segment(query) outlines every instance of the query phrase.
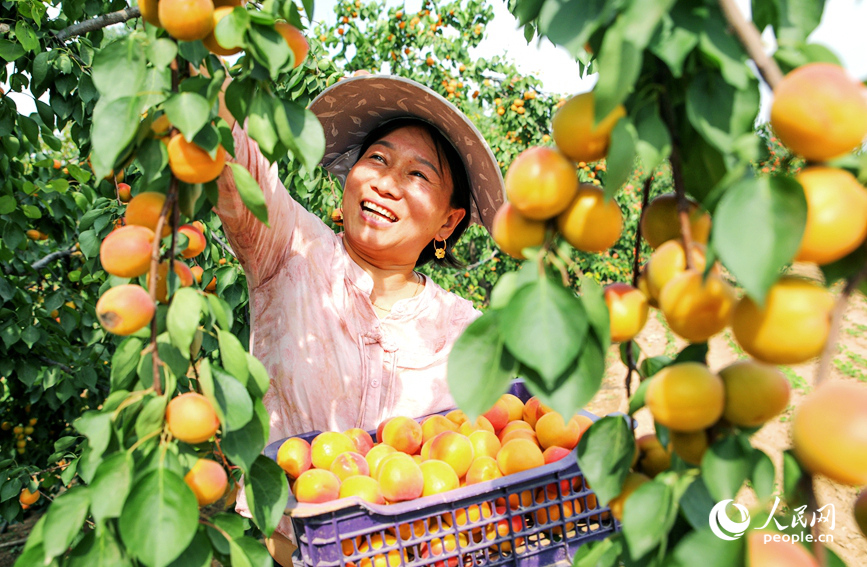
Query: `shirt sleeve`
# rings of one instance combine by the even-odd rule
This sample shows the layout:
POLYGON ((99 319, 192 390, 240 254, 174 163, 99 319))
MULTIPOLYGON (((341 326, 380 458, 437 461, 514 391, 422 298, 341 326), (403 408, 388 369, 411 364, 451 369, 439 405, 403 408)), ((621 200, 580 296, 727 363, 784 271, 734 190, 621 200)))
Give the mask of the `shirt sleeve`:
POLYGON ((247 209, 239 195, 231 169, 226 169, 218 180, 219 200, 215 210, 220 217, 227 237, 244 270, 251 288, 255 288, 272 277, 287 259, 303 250, 309 242, 325 234, 333 232, 325 223, 294 200, 278 177, 277 165, 268 163, 257 143, 248 136, 245 128, 236 123, 233 128, 235 155, 234 161, 247 168, 262 189, 268 213, 269 227, 258 219, 247 209))

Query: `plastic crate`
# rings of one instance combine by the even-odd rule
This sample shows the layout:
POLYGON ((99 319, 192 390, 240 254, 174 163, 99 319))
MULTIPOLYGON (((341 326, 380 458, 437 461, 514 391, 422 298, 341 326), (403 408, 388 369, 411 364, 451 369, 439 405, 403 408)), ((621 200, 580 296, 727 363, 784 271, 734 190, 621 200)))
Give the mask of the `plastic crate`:
MULTIPOLYGON (((471 565, 508 565, 531 567, 561 564, 568 565, 579 546, 589 541, 603 539, 620 528, 608 509, 599 507, 579 468, 573 451, 572 456, 544 466, 440 494, 391 505, 373 505, 351 498, 320 504, 298 504, 290 494, 286 513, 291 516, 299 547, 301 563, 306 566, 373 567, 419 566, 460 567, 471 565)), ((525 401, 530 397, 522 382, 516 380, 509 391, 525 401)), ((266 446, 265 455, 275 460, 282 440, 266 446)), ((298 436, 310 442, 320 432, 314 431, 298 436)), ((596 415, 580 412, 595 420, 596 415)))

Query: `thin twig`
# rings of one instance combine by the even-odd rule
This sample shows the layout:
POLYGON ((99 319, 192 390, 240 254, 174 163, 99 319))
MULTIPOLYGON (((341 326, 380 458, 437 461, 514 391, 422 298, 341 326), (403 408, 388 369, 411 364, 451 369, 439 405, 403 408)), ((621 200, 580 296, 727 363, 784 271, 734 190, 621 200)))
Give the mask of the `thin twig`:
MULTIPOLYGON (((637 288, 640 275, 640 257, 641 241, 642 237, 640 219, 636 231, 634 246, 633 268, 632 279, 632 286, 637 288)), ((649 194, 650 194, 654 175, 650 175, 644 182, 642 190, 642 206, 640 218, 641 220, 649 202, 649 194)))
POLYGON ((830 369, 837 345, 837 340, 842 322, 843 316, 850 297, 864 279, 867 278, 867 264, 863 269, 849 280, 847 282, 836 302, 832 311, 830 328, 827 340, 820 359, 815 378, 815 387, 818 387, 822 382, 830 373, 830 369))
POLYGON ((218 243, 222 247, 232 256, 236 258, 237 257, 232 248, 215 233, 211 230, 210 237, 218 243))
POLYGON ((72 368, 66 365, 56 361, 50 359, 42 355, 36 355, 36 359, 37 358, 46 364, 57 367, 70 375, 74 375, 74 372, 72 368))
POLYGON ((68 26, 54 35, 55 39, 62 42, 68 39, 104 28, 111 25, 124 22, 141 16, 140 9, 136 6, 110 13, 101 15, 91 19, 68 26))
POLYGON ((718 0, 722 11, 749 56, 755 63, 762 78, 774 90, 783 77, 781 70, 772 57, 766 54, 763 47, 760 33, 753 23, 747 20, 739 10, 734 0, 718 0))
POLYGON ((487 258, 476 262, 467 266, 466 269, 468 271, 476 268, 491 261, 499 254, 499 250, 494 250, 491 255, 487 258))
POLYGON ((12 547, 14 546, 21 545, 27 542, 27 538, 23 538, 25 539, 14 540, 9 542, 0 543, 0 548, 12 547))
POLYGON ((74 246, 66 250, 61 250, 53 252, 38 260, 30 265, 33 269, 37 270, 41 269, 56 259, 71 255, 73 251, 76 251, 74 246))
MULTIPOLYGON (((178 182, 176 178, 172 177, 169 192, 163 206, 155 228, 155 237, 153 242, 149 278, 149 292, 151 300, 156 303, 156 294, 158 274, 158 268, 160 261, 160 247, 162 230, 166 222, 169 211, 173 209, 177 198, 178 182)), ((153 372, 153 384, 155 392, 158 396, 163 395, 159 376, 160 362, 156 340, 157 334, 157 317, 153 317, 151 323, 151 349, 153 372)), ((169 276, 168 271, 165 275, 167 281, 169 276)))
POLYGON ((686 267, 689 270, 695 269, 692 254, 693 245, 689 217, 689 208, 690 204, 687 199, 683 177, 682 164, 680 153, 680 141, 676 126, 677 123, 671 103, 664 91, 660 97, 662 116, 671 137, 671 152, 669 158, 677 203, 677 207, 681 228, 686 267))

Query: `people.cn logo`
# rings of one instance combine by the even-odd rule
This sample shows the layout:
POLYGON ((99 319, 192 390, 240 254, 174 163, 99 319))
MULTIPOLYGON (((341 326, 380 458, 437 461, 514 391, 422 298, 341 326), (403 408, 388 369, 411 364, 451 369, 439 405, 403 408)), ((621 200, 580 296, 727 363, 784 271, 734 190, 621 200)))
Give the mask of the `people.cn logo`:
POLYGON ((741 537, 749 526, 750 518, 748 510, 742 505, 735 503, 731 499, 718 502, 712 509, 709 516, 709 521, 710 527, 714 534, 721 539, 731 541, 735 540, 741 537), (734 507, 740 512, 741 518, 741 522, 735 522, 728 517, 726 510, 728 503, 733 503, 734 507))

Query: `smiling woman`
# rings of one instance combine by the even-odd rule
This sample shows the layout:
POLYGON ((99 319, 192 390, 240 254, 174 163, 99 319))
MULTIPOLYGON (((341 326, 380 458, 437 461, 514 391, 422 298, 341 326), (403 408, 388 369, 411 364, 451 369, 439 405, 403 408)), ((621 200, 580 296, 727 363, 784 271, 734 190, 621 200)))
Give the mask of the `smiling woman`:
MULTIPOLYGON (((292 199, 278 179, 276 166, 270 165, 240 125, 234 125, 236 161, 247 167, 262 187, 268 207, 270 229, 253 216, 242 203, 230 174, 221 176, 218 215, 248 277, 252 315, 252 351, 268 369, 272 384, 263 401, 270 415, 270 442, 313 430, 344 431, 353 428, 373 429, 384 419, 399 415, 416 417, 455 407, 446 382, 447 355, 458 336, 480 314, 469 301, 446 291, 414 269, 423 264, 458 265, 450 250, 471 221, 489 227, 505 193, 498 165, 483 137, 463 114, 435 92, 407 79, 383 76, 364 76, 344 80, 323 92, 310 106, 323 124, 327 150, 321 164, 343 182, 343 233, 338 234, 292 199)), ((282 564, 289 564, 291 525, 286 518, 268 543, 273 556, 282 564)), ((238 511, 249 516, 243 493, 238 497, 238 511)))

